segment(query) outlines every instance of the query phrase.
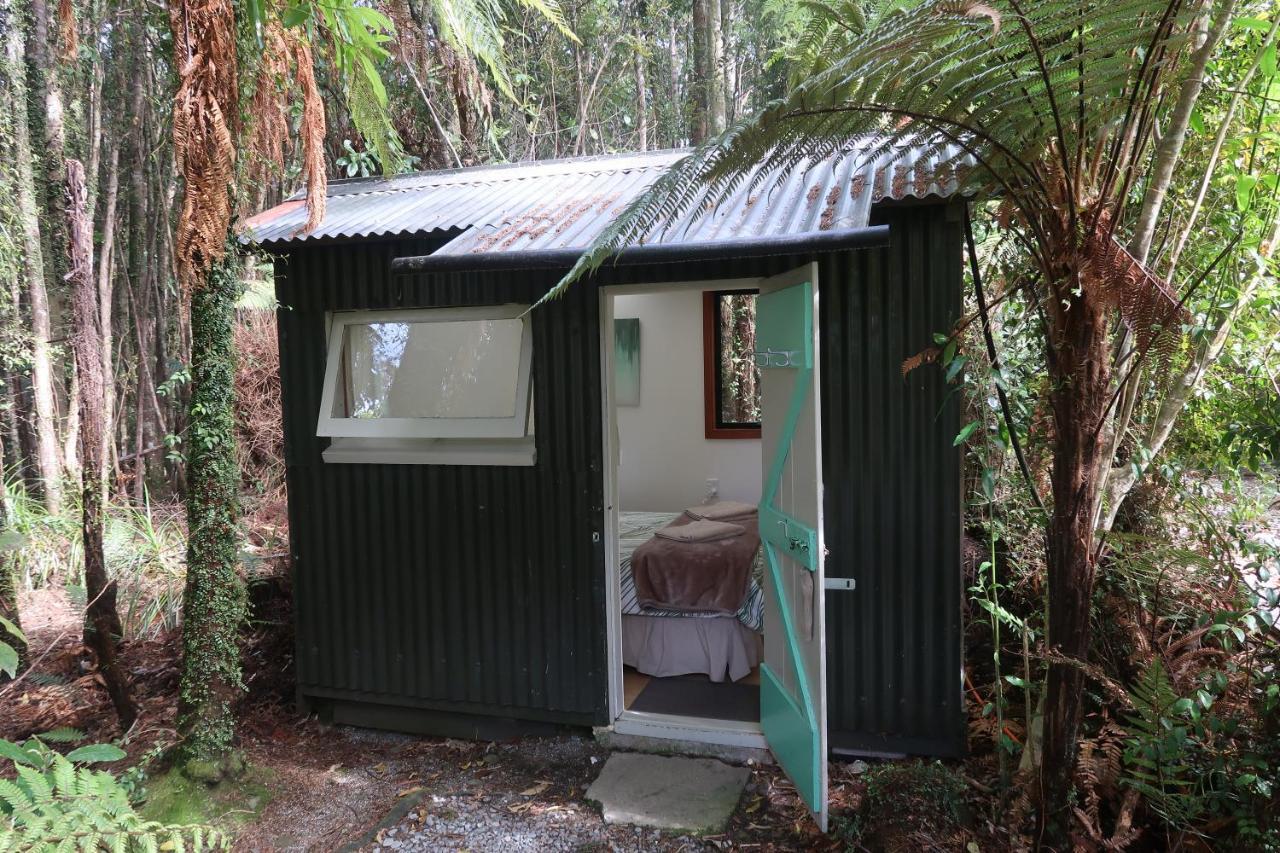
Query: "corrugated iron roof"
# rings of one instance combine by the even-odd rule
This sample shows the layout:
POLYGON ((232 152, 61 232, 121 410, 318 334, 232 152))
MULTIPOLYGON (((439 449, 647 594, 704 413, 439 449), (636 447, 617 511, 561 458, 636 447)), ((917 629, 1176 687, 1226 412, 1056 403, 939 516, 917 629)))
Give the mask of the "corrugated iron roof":
MULTIPOLYGON (((330 183, 325 220, 310 233, 299 233, 307 218, 301 194, 246 221, 245 238, 268 246, 328 238, 391 237, 462 231, 438 253, 457 254, 585 247, 631 201, 688 151, 654 152, 478 167, 330 183)), ((852 155, 804 164, 756 182, 746 181, 735 194, 713 210, 697 210, 651 236, 646 242, 677 243, 788 234, 866 226, 872 204, 885 199, 948 197, 958 190, 958 172, 971 167, 973 161, 957 147, 896 149, 870 165, 858 167, 862 158, 852 155)))

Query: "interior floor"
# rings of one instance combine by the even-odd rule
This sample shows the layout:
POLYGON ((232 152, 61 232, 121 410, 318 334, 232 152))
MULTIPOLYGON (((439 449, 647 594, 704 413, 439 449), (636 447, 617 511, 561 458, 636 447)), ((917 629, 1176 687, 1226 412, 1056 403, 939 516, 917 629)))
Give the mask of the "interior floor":
POLYGON ((760 680, 758 667, 736 682, 712 682, 707 676, 700 674, 664 677, 650 677, 628 666, 624 668, 624 708, 632 711, 716 720, 723 720, 755 723, 760 720, 759 690, 760 680))

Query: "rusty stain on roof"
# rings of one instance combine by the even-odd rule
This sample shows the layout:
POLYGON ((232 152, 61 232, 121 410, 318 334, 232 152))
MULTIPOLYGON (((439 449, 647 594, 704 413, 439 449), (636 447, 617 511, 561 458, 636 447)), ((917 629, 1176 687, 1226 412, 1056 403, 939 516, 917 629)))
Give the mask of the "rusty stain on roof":
POLYGON ((826 203, 819 224, 819 230, 830 230, 835 219, 836 215, 836 205, 841 195, 841 188, 838 184, 832 186, 827 196, 826 203))

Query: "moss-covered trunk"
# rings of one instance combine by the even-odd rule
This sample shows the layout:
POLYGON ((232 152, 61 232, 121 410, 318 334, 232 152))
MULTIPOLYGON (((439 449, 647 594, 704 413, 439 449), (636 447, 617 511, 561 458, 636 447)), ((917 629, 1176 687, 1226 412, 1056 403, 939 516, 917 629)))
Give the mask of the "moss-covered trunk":
POLYGON ((214 264, 204 281, 192 291, 190 308, 192 335, 191 366, 192 385, 187 434, 189 488, 187 502, 189 536, 183 631, 184 664, 180 689, 178 726, 181 739, 181 758, 188 768, 217 776, 228 766, 234 733, 233 704, 242 689, 238 633, 244 617, 244 589, 237 571, 238 474, 235 451, 233 406, 235 357, 232 334, 235 305, 241 286, 233 250, 214 264))

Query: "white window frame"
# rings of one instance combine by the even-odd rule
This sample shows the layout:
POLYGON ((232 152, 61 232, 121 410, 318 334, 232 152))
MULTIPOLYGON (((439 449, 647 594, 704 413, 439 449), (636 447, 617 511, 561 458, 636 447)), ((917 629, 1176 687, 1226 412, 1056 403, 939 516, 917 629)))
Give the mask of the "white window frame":
POLYGON ((488 306, 367 311, 333 312, 330 316, 329 341, 321 403, 317 426, 317 436, 339 439, 524 439, 529 435, 531 399, 532 327, 527 306, 507 304, 488 306), (347 326, 380 323, 422 323, 507 319, 520 319, 522 323, 514 416, 501 418, 355 418, 333 416, 344 338, 347 326))

